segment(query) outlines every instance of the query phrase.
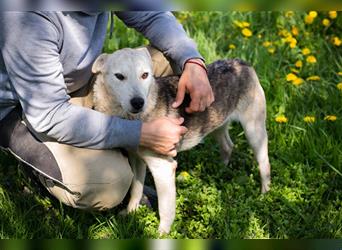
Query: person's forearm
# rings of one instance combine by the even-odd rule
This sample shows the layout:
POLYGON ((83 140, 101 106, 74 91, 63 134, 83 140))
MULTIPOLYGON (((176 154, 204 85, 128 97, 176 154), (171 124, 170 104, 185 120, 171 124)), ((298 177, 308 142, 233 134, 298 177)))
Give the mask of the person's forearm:
POLYGON ((45 117, 32 115, 32 112, 28 111, 29 115, 27 118, 34 129, 47 135, 62 143, 73 145, 79 147, 85 147, 95 149, 107 149, 119 147, 132 149, 134 150, 138 147, 140 139, 141 123, 140 121, 135 121, 125 120, 115 117, 106 115, 102 113, 92 110, 66 103, 54 111, 49 112, 45 117))

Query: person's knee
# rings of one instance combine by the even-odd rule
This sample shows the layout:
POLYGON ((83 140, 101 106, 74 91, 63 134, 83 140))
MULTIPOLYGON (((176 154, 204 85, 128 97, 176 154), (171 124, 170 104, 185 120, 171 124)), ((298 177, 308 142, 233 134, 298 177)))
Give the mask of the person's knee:
POLYGON ((68 188, 64 187, 60 185, 46 185, 50 193, 63 203, 69 206, 80 209, 87 210, 91 210, 102 211, 110 209, 118 205, 122 202, 128 191, 131 185, 133 174, 130 168, 127 169, 124 174, 111 182, 106 182, 100 183, 92 182, 79 185, 68 185, 68 188))

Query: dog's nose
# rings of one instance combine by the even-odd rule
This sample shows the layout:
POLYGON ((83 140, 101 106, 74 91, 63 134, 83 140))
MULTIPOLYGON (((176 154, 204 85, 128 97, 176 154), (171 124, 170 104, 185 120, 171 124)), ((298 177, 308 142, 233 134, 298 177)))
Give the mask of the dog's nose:
POLYGON ((132 106, 135 110, 141 110, 144 105, 144 99, 140 97, 135 97, 131 99, 130 102, 132 106))

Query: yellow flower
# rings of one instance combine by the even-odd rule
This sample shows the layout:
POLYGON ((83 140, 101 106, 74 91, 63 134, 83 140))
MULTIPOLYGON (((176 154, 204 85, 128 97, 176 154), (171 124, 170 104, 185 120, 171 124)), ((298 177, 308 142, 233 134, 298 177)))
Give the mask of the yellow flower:
POLYGON ((266 40, 263 44, 264 47, 268 47, 272 45, 272 42, 267 41, 266 40))
POLYGON ((242 32, 242 34, 246 37, 251 37, 252 35, 252 31, 251 30, 247 28, 243 28, 241 32, 242 32))
POLYGON ((268 48, 268 52, 272 54, 275 52, 275 48, 273 46, 272 48, 268 48))
POLYGON ((299 33, 298 28, 294 26, 292 26, 292 30, 291 31, 294 36, 297 36, 299 33))
POLYGON ((316 58, 313 56, 311 55, 307 57, 306 60, 308 63, 312 63, 313 64, 317 62, 316 58))
POLYGON ((234 21, 234 24, 240 28, 245 28, 250 26, 250 23, 243 21, 242 22, 238 21, 234 21))
POLYGON ((305 55, 307 55, 311 53, 310 49, 306 48, 303 48, 302 50, 302 54, 305 55))
POLYGON ((280 30, 278 34, 281 36, 286 37, 291 36, 291 33, 285 29, 281 30, 280 30))
POLYGON ((184 171, 183 171, 179 174, 182 176, 186 178, 190 177, 190 174, 188 172, 184 171))
POLYGON ((297 86, 301 85, 304 81, 302 78, 298 78, 292 81, 293 86, 294 85, 297 86))
POLYGON ((340 76, 342 76, 342 72, 340 72, 336 73, 340 76))
POLYGON ((297 41, 293 42, 290 43, 290 48, 295 48, 297 43, 297 41))
POLYGON ((288 122, 288 118, 283 115, 280 115, 276 117, 275 120, 277 123, 287 123, 288 122))
POLYGON ((233 44, 229 44, 229 49, 233 49, 232 50, 236 48, 237 47, 233 44))
POLYGON ((314 123, 315 121, 315 117, 313 116, 305 116, 303 120, 305 121, 303 122, 310 123, 314 123))
POLYGON ((307 77, 306 80, 309 81, 319 81, 320 79, 320 77, 316 75, 312 75, 314 76, 307 77))
POLYGON ((336 121, 337 119, 338 118, 334 115, 326 115, 324 118, 324 120, 331 121, 336 121))
POLYGON ((257 37, 260 39, 262 38, 262 35, 260 34, 259 33, 257 37))
POLYGON ((330 19, 335 19, 337 16, 337 11, 329 11, 329 15, 330 19))
POLYGON ((301 60, 297 60, 299 61, 296 61, 295 65, 297 68, 301 68, 303 64, 301 60))
POLYGON ((245 21, 242 22, 242 27, 250 27, 250 23, 245 21))
POLYGON ((330 25, 330 20, 325 18, 324 18, 322 22, 323 26, 327 26, 326 27, 330 25))
POLYGON ((288 11, 285 13, 285 17, 289 17, 288 18, 293 16, 294 14, 294 12, 292 11, 288 11))
POLYGON ((314 18, 308 15, 304 17, 306 18, 304 20, 306 24, 312 24, 314 20, 314 18))
POLYGON ((309 14, 310 17, 315 18, 317 17, 317 12, 315 11, 310 11, 309 14))
POLYGON ((341 82, 336 85, 339 90, 342 90, 342 82, 341 82))
POLYGON ((338 37, 334 36, 336 37, 333 37, 332 41, 335 46, 340 46, 342 42, 341 41, 338 37))
POLYGON ((293 81, 297 79, 298 78, 295 74, 291 73, 289 73, 288 75, 287 73, 286 80, 289 81, 293 81))

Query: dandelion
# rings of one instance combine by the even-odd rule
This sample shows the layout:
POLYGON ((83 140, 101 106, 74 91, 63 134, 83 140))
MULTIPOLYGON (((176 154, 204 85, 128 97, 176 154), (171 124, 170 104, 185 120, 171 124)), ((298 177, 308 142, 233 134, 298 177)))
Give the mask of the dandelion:
POLYGON ((306 24, 312 24, 314 20, 315 19, 311 16, 307 15, 307 17, 306 15, 304 20, 306 24))
POLYGON ((233 50, 234 49, 237 47, 233 44, 229 44, 229 49, 233 50))
POLYGON ((335 19, 337 16, 337 11, 329 11, 329 18, 331 19, 335 19))
POLYGON ((313 64, 317 62, 317 59, 313 56, 311 55, 307 57, 306 60, 307 62, 313 64))
POLYGON ((342 76, 342 72, 340 72, 336 73, 340 76, 342 76))
POLYGON ((324 25, 326 27, 330 25, 330 20, 325 18, 322 20, 323 27, 324 25))
POLYGON ((338 47, 339 46, 340 46, 342 42, 341 41, 338 37, 336 37, 336 36, 332 38, 332 41, 334 45, 338 47))
POLYGON ((289 81, 293 81, 297 79, 298 78, 297 75, 293 74, 294 73, 289 73, 288 75, 287 73, 286 80, 289 81))
POLYGON ((295 48, 297 43, 297 41, 292 41, 294 42, 291 42, 289 46, 291 47, 289 48, 295 48))
POLYGON ((234 21, 234 24, 240 28, 245 28, 250 26, 250 23, 244 21, 242 22, 238 21, 234 21))
POLYGON ((275 48, 273 46, 272 48, 268 48, 268 52, 271 54, 273 54, 275 52, 275 48))
POLYGON ((252 35, 252 31, 251 30, 247 28, 243 28, 241 32, 242 32, 242 34, 246 37, 251 37, 252 35))
POLYGON ((302 50, 302 54, 305 55, 307 55, 311 53, 310 49, 306 48, 303 48, 302 50))
POLYGON ((261 33, 260 35, 259 33, 257 37, 259 38, 257 39, 259 39, 263 38, 262 37, 261 33))
POLYGON ((272 42, 266 41, 263 43, 263 46, 267 48, 268 47, 272 45, 272 42))
POLYGON ((303 122, 310 123, 314 123, 316 119, 315 118, 314 116, 305 116, 303 120, 305 121, 303 122))
POLYGON ((303 65, 303 64, 301 60, 297 60, 299 61, 296 61, 295 65, 297 68, 301 68, 303 65))
POLYGON ((334 115, 326 115, 324 118, 324 120, 331 121, 336 121, 337 119, 338 118, 334 115))
POLYGON ((288 118, 286 117, 284 116, 286 115, 278 115, 275 119, 276 122, 279 123, 287 123, 288 122, 288 118))
POLYGON ((298 78, 292 81, 293 86, 294 85, 297 86, 301 85, 304 81, 302 78, 298 78))
POLYGON ((249 23, 245 21, 242 22, 242 27, 246 28, 244 27, 250 27, 250 23, 249 23))
POLYGON ((294 12, 292 11, 286 11, 285 16, 286 17, 288 18, 293 16, 294 14, 294 12))
POLYGON ((309 14, 309 16, 313 17, 311 18, 316 18, 318 13, 315 11, 310 11, 309 14))
POLYGON ((281 36, 286 37, 291 36, 291 33, 285 29, 281 30, 280 30, 278 34, 281 36))
POLYGON ((340 90, 342 91, 342 82, 341 82, 337 84, 336 87, 340 90))
POLYGON ((296 26, 292 26, 292 27, 291 31, 294 36, 298 36, 299 32, 297 27, 296 26))
POLYGON ((305 79, 308 81, 319 81, 320 79, 320 77, 316 75, 312 75, 314 76, 310 76, 305 79))

